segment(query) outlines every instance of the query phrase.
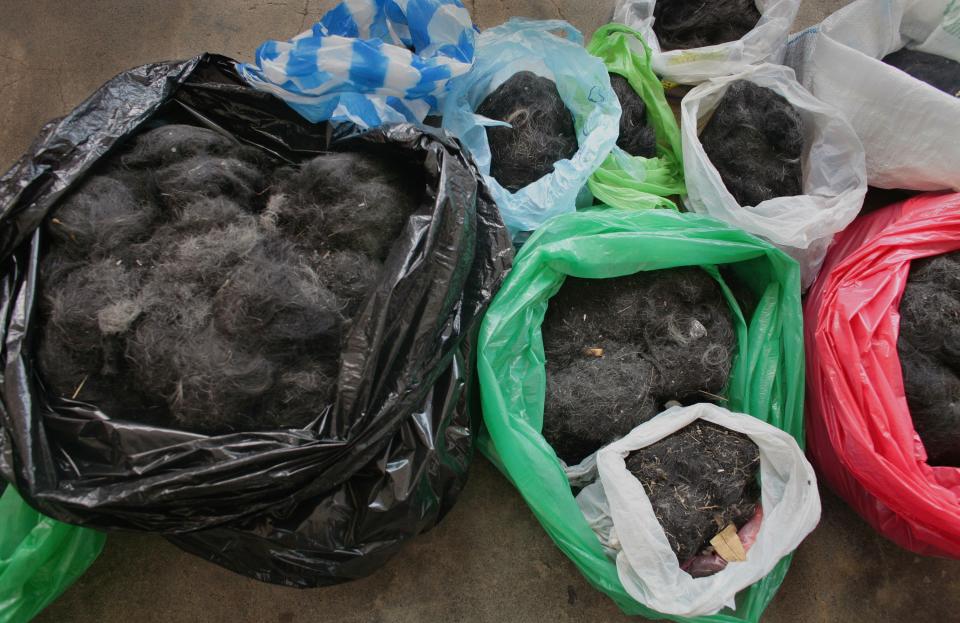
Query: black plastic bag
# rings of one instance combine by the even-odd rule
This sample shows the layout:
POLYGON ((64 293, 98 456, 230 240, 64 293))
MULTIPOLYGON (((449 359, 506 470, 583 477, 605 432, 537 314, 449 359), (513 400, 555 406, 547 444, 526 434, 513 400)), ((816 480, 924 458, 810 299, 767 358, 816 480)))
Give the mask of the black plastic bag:
POLYGON ((34 507, 59 520, 108 530, 123 529, 158 532, 188 551, 260 580, 302 587, 332 584, 370 574, 395 553, 403 541, 433 526, 452 506, 464 484, 473 450, 473 341, 482 313, 508 269, 513 251, 498 212, 476 168, 453 139, 407 124, 364 133, 307 123, 279 99, 246 86, 235 72, 233 60, 206 54, 188 61, 146 65, 118 75, 62 120, 49 123, 26 154, 0 180, 0 306, 5 354, 0 392, 0 471, 34 507), (298 162, 327 150, 365 150, 423 163, 428 188, 423 202, 392 249, 379 282, 363 304, 344 343, 336 398, 308 429, 207 436, 109 419, 92 405, 48 397, 34 372, 33 357, 37 264, 45 244, 41 222, 62 195, 116 145, 139 130, 173 122, 191 123, 229 134, 286 162, 298 162))

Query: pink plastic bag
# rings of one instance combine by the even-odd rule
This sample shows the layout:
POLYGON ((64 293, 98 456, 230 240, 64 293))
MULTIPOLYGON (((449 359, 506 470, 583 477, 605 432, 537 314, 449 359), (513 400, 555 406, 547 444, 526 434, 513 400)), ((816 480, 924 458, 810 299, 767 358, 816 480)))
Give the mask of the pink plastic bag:
POLYGON ((960 468, 932 467, 926 463, 926 450, 915 432, 905 396, 897 346, 899 327, 899 305, 912 260, 960 250, 960 193, 930 193, 894 204, 860 218, 835 238, 819 277, 810 290, 805 306, 808 395, 806 415, 808 452, 822 479, 879 532, 904 548, 921 554, 960 558, 960 468))
MULTIPOLYGON (((727 566, 728 562, 718 554, 703 554, 693 557, 680 567, 696 578, 709 576, 721 571, 727 566)), ((737 533, 745 552, 748 552, 755 541, 760 528, 763 516, 762 505, 757 505, 754 515, 737 533)))

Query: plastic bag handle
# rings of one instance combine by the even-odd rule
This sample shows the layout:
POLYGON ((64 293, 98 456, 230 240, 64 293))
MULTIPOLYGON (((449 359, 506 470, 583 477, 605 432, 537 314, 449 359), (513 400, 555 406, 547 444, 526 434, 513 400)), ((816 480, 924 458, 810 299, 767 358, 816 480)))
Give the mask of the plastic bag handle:
MULTIPOLYGON (((612 33, 620 33, 631 36, 641 44, 646 62, 650 62, 652 52, 648 44, 644 39, 640 32, 624 24, 615 23, 611 22, 601 27, 594 36, 602 35, 606 36, 612 33)), ((635 53, 637 52, 635 48, 631 48, 631 51, 635 53)))
POLYGON ((614 23, 610 23, 601 27, 604 33, 622 33, 633 37, 643 44, 643 47, 649 51, 649 46, 640 32, 633 28, 624 24, 614 23))

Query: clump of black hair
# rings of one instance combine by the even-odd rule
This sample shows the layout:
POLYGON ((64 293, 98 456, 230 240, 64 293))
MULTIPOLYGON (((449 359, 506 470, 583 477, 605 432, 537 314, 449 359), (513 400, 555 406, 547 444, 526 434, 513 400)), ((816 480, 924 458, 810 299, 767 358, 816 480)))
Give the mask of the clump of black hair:
POLYGON ((930 465, 960 467, 960 251, 912 261, 907 284, 900 303, 900 327, 898 350, 906 396, 915 428, 925 447, 930 465))
POLYGON ((61 252, 67 256, 81 258, 92 252, 106 254, 148 237, 159 212, 155 204, 122 182, 111 177, 101 175, 92 177, 83 186, 81 190, 68 195, 58 208, 56 215, 47 221, 46 229, 53 241, 60 246, 61 252))
POLYGON ((373 286, 380 268, 379 262, 362 253, 351 251, 337 251, 323 257, 318 267, 321 279, 338 299, 342 301, 345 307, 342 311, 343 315, 348 318, 354 315, 363 299, 373 286))
POLYGON ((656 136, 652 127, 648 125, 646 105, 640 95, 635 91, 626 78, 618 74, 610 73, 612 87, 620 103, 622 111, 619 129, 619 135, 616 145, 631 155, 650 159, 656 155, 656 136))
MULTIPOLYGON (((162 326, 156 318, 147 317, 138 327, 130 342, 129 355, 135 363, 153 361, 162 366, 159 370, 143 365, 136 367, 138 385, 152 395, 162 397, 168 408, 172 425, 178 428, 207 433, 224 433, 255 428, 260 404, 270 394, 278 368, 275 362, 254 350, 239 348, 227 337, 217 331, 207 323, 193 332, 184 331, 187 325, 162 326)), ((310 422, 288 420, 284 425, 300 428, 310 422)))
POLYGON ((90 353, 80 354, 70 350, 56 336, 41 334, 35 352, 36 364, 41 369, 45 388, 56 395, 96 405, 101 411, 108 414, 123 413, 135 413, 137 421, 149 424, 161 424, 167 421, 167 408, 159 401, 151 400, 137 384, 135 378, 130 373, 104 374, 96 371, 101 364, 100 348, 90 353))
MULTIPOLYGON (((119 409, 126 405, 142 413, 145 419, 154 419, 157 405, 134 386, 125 364, 123 335, 140 316, 141 310, 137 295, 139 276, 110 256, 89 262, 70 264, 71 269, 57 272, 48 265, 41 275, 47 275, 51 285, 45 292, 40 306, 44 311, 45 321, 37 349, 37 362, 45 374, 47 384, 58 394, 98 404, 103 409, 119 409)), ((67 245, 64 254, 72 254, 76 249, 67 245)))
POLYGON ((700 141, 708 158, 719 173, 727 189, 741 206, 754 206, 773 197, 802 195, 802 158, 804 147, 803 121, 798 112, 785 98, 768 88, 743 80, 737 80, 729 85, 712 116, 700 134, 700 141))
POLYGON ((954 97, 960 97, 960 63, 948 58, 923 52, 903 48, 886 56, 882 60, 882 61, 954 97))
POLYGON ((477 114, 495 120, 509 123, 511 127, 487 126, 486 131, 491 153, 491 175, 506 189, 515 192, 552 172, 556 162, 573 157, 579 147, 573 117, 561 98, 554 82, 528 71, 522 71, 513 75, 485 98, 476 110, 477 114))
POLYGON ((543 435, 559 456, 569 464, 576 464, 609 442, 625 435, 637 425, 655 416, 660 405, 652 394, 659 376, 653 364, 643 358, 636 348, 609 341, 603 341, 590 348, 599 348, 603 356, 585 354, 564 366, 548 365, 543 435))
POLYGON ((317 347, 336 348, 340 341, 341 301, 323 285, 318 274, 303 261, 294 250, 281 243, 259 249, 258 253, 239 263, 229 274, 214 295, 212 309, 214 325, 220 333, 236 340, 246 341, 258 352, 281 355, 303 349, 310 350, 317 347))
POLYGON ((408 162, 399 174, 388 160, 360 154, 322 154, 298 167, 278 169, 250 149, 206 129, 169 125, 143 134, 56 208, 46 225, 50 241, 40 267, 40 313, 36 362, 41 379, 51 394, 93 404, 109 416, 211 434, 307 426, 322 415, 335 392, 342 333, 374 283, 391 245, 418 204, 422 183, 408 162))
POLYGON ((704 550, 714 536, 731 523, 739 529, 753 517, 760 499, 758 476, 760 459, 758 447, 748 436, 709 422, 698 420, 653 444, 630 453, 626 459, 626 467, 642 484, 673 551, 681 565, 704 550))
POLYGON ((337 362, 320 358, 313 362, 307 362, 302 366, 295 369, 280 372, 276 379, 273 389, 258 416, 261 422, 261 426, 276 427, 282 426, 285 421, 309 422, 320 416, 323 410, 317 410, 328 402, 336 388, 337 362))
POLYGON ((405 167, 391 166, 384 157, 361 153, 338 153, 311 160, 289 175, 282 187, 280 196, 269 204, 263 218, 271 220, 284 236, 310 249, 323 249, 331 251, 356 251, 376 260, 384 260, 393 243, 400 234, 408 216, 418 204, 422 181, 405 167))
POLYGON ((662 51, 697 48, 739 40, 757 25, 761 17, 755 0, 657 0, 653 12, 654 19, 653 28, 662 51))
POLYGON ((156 182, 160 197, 172 208, 203 198, 227 197, 243 205, 253 206, 256 199, 260 198, 267 190, 267 183, 263 173, 258 167, 237 158, 227 157, 196 156, 183 160, 171 163, 156 171, 156 182))
POLYGON ((687 404, 719 399, 726 385, 735 348, 735 335, 729 306, 717 282, 704 271, 694 266, 674 269, 644 272, 613 279, 586 280, 570 277, 550 302, 542 330, 546 359, 547 387, 542 435, 567 464, 575 464, 608 443, 621 437, 662 410, 670 400, 687 404))
POLYGON ((130 147, 120 158, 118 164, 126 168, 148 170, 185 161, 197 156, 211 156, 216 157, 227 156, 257 164, 266 165, 268 160, 264 154, 255 148, 242 145, 231 137, 220 134, 211 130, 190 125, 170 124, 146 131, 134 138, 130 147))

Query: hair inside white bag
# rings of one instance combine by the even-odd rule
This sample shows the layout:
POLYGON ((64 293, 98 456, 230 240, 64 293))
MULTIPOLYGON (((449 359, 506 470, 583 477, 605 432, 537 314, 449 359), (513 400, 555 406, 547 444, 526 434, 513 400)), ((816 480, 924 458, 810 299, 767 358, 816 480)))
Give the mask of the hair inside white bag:
POLYGON ((692 211, 711 215, 771 242, 800 263, 804 288, 815 278, 833 236, 847 226, 859 214, 867 188, 863 148, 853 128, 838 110, 813 96, 797 82, 790 67, 764 64, 748 68, 739 74, 713 79, 697 86, 684 97, 681 104, 681 136, 687 189, 686 206, 692 211), (746 80, 770 89, 784 98, 797 110, 803 122, 805 143, 802 159, 803 194, 769 199, 752 206, 741 206, 727 189, 717 169, 711 162, 699 140, 699 131, 707 121, 730 84, 738 80, 746 80))
POLYGON ((902 48, 938 55, 960 63, 960 3, 956 0, 857 0, 828 17, 819 25, 793 36, 790 40, 784 62, 795 70, 798 79, 814 96, 835 107, 848 119, 863 144, 869 184, 877 187, 919 190, 960 190, 960 100, 885 63, 880 59, 902 48))
POLYGON ((615 559, 620 580, 629 594, 642 604, 665 614, 689 617, 714 614, 725 607, 733 607, 736 594, 766 576, 782 558, 792 552, 817 525, 821 509, 815 474, 803 451, 789 434, 751 416, 732 412, 715 405, 705 403, 669 409, 636 428, 625 437, 606 446, 596 454, 597 480, 583 489, 575 499, 609 555, 615 559), (626 467, 625 460, 631 452, 653 444, 697 420, 701 419, 747 435, 759 448, 761 499, 763 517, 757 537, 743 562, 731 563, 710 577, 694 578, 682 570, 642 485, 626 467))
MULTIPOLYGON (((624 24, 640 32, 652 51, 652 67, 657 74, 666 79, 683 84, 697 84, 713 77, 728 75, 740 72, 749 65, 764 62, 778 63, 782 61, 789 32, 800 6, 800 0, 755 0, 761 16, 755 27, 738 40, 719 44, 681 50, 662 51, 654 29, 654 10, 657 0, 619 0, 614 11, 613 21, 624 24)), ((632 42, 631 46, 639 46, 639 42, 632 42)))

